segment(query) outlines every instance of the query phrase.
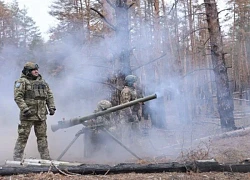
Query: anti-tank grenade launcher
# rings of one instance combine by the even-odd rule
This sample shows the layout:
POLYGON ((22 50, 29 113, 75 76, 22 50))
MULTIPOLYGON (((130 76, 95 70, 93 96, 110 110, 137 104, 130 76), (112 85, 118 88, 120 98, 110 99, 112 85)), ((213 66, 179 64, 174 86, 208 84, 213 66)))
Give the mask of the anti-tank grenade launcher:
POLYGON ((81 124, 88 120, 98 118, 96 117, 100 116, 113 112, 124 109, 125 108, 129 107, 141 102, 145 102, 150 100, 158 98, 156 94, 153 94, 151 95, 131 101, 127 103, 112 107, 106 110, 91 114, 87 116, 76 118, 75 118, 68 120, 63 121, 59 121, 58 124, 52 125, 51 126, 51 130, 54 132, 60 129, 63 129, 75 126, 79 124, 81 124))

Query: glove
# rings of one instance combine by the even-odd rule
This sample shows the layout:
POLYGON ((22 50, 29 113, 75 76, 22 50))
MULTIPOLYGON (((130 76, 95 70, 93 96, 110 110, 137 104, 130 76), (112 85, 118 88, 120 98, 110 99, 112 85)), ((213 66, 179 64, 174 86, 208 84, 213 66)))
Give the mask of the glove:
POLYGON ((30 117, 32 114, 30 110, 27 110, 23 112, 23 116, 26 117, 30 117))
POLYGON ((57 109, 51 108, 49 110, 49 115, 51 115, 51 116, 55 114, 55 110, 57 109))

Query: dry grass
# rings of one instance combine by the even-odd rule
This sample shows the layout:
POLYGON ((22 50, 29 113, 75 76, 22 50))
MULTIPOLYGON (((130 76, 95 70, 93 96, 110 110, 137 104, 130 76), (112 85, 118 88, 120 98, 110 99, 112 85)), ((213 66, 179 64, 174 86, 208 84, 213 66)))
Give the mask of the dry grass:
POLYGON ((182 155, 178 158, 180 162, 193 162, 197 160, 206 160, 210 158, 210 156, 209 158, 210 152, 211 143, 210 141, 208 142, 200 142, 197 147, 194 148, 196 149, 191 149, 184 151, 186 152, 182 151, 181 154, 182 155))
POLYGON ((83 179, 90 180, 107 180, 105 179, 114 180, 147 180, 145 179, 154 180, 216 180, 237 180, 235 179, 242 180, 249 180, 250 178, 250 173, 227 173, 229 172, 219 173, 214 172, 206 173, 191 173, 193 172, 185 173, 179 173, 173 172, 175 173, 150 173, 146 174, 136 173, 118 174, 106 175, 84 175, 80 176, 76 175, 65 176, 65 175, 49 173, 33 174, 18 175, 6 177, 0 177, 0 180, 31 180, 29 179, 36 180, 85 180, 83 179))

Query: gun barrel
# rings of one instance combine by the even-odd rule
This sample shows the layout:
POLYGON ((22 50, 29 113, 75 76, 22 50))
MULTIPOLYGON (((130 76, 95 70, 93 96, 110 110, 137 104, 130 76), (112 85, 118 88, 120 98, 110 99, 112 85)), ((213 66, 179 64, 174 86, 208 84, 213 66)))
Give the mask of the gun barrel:
POLYGON ((99 116, 100 116, 117 111, 134 105, 141 102, 145 102, 150 100, 158 98, 156 94, 153 94, 142 98, 137 99, 133 101, 116 106, 110 108, 106 110, 91 114, 90 115, 78 118, 73 118, 69 120, 63 121, 59 121, 58 124, 52 125, 51 126, 51 130, 54 132, 60 129, 68 128, 76 125, 81 124, 86 121, 90 119, 93 119, 99 116))

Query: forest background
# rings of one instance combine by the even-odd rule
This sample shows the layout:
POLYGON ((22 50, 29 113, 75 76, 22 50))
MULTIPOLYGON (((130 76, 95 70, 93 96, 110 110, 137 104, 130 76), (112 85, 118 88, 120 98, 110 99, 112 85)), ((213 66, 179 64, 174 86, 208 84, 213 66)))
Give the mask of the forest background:
MULTIPOLYGON (((35 61, 39 64, 40 72, 49 83, 54 93, 57 106, 57 114, 47 124, 54 123, 63 118, 67 119, 88 114, 94 110, 98 101, 102 99, 108 99, 115 105, 119 104, 119 93, 123 85, 125 75, 132 74, 138 76, 141 89, 145 96, 156 92, 159 98, 149 105, 156 116, 151 124, 158 128, 172 126, 179 127, 179 125, 189 123, 202 117, 219 117, 218 123, 224 128, 234 128, 232 124, 227 127, 221 119, 226 115, 234 125, 233 112, 234 108, 233 99, 248 103, 250 93, 249 58, 249 24, 250 2, 242 0, 229 0, 217 11, 209 11, 212 5, 216 8, 217 3, 213 0, 176 0, 171 3, 163 0, 146 1, 134 0, 102 0, 98 1, 82 0, 56 0, 51 4, 49 13, 58 20, 58 24, 49 31, 50 36, 48 42, 43 39, 39 30, 32 18, 27 15, 27 9, 21 9, 16 1, 6 4, 0 0, 0 77, 1 97, 0 101, 1 111, 0 122, 3 129, 0 134, 11 134, 10 146, 6 146, 5 153, 10 158, 10 149, 14 146, 15 132, 18 122, 18 109, 13 99, 13 89, 14 81, 20 76, 24 63, 28 61, 35 61), (208 22, 211 17, 215 17, 212 22, 219 22, 213 26, 208 22), (215 44, 219 51, 213 54, 215 44), (218 77, 222 77, 224 81, 221 85, 218 77), (217 66, 213 57, 217 57, 218 62, 217 66), (213 28, 217 29, 216 33, 210 32, 213 28), (224 70, 217 70, 219 66, 224 70), (226 113, 228 107, 230 113, 226 113)), ((53 145, 62 148, 63 144, 56 143, 53 139, 63 136, 65 141, 71 138, 69 134, 73 135, 76 129, 73 128, 63 135, 52 135, 53 145)))

